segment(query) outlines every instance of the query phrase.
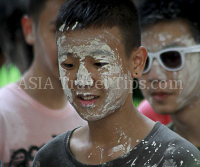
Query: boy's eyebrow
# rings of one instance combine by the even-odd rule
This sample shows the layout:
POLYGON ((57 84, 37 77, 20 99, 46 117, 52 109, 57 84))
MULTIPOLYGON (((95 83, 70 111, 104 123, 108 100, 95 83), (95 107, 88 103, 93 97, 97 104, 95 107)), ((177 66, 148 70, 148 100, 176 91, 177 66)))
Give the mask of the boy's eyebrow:
MULTIPOLYGON (((104 50, 97 50, 90 52, 90 55, 100 55, 111 56, 112 54, 112 52, 104 50)), ((71 56, 75 55, 74 54, 70 52, 62 52, 64 53, 60 53, 58 56, 60 57, 64 55, 71 56)))
POLYGON ((60 54, 58 54, 58 57, 62 57, 63 55, 72 56, 73 56, 73 53, 69 52, 64 52, 60 54))
POLYGON ((172 42, 174 43, 171 43, 163 47, 162 49, 165 49, 177 47, 181 47, 182 45, 181 44, 177 42, 172 42))
POLYGON ((112 52, 105 50, 96 50, 90 53, 93 55, 100 55, 111 56, 112 54, 112 52))

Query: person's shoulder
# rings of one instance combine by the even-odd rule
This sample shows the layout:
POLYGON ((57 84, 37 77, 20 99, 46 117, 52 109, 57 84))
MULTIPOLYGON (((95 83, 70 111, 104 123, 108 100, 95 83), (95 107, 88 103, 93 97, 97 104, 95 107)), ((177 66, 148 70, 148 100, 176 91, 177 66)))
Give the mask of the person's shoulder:
MULTIPOLYGON (((188 141, 169 129, 164 125, 158 122, 157 122, 152 131, 150 134, 150 137, 148 141, 148 147, 151 152, 154 152, 154 155, 152 159, 152 164, 158 163, 163 166, 171 166, 196 167, 200 166, 200 153, 198 149, 192 144, 188 141)), ((146 155, 146 152, 145 151, 142 153, 146 155)))
POLYGON ((187 147, 195 148, 195 150, 197 150, 196 147, 193 145, 188 141, 173 131, 168 128, 168 127, 164 125, 160 125, 160 131, 157 135, 157 138, 163 138, 161 139, 165 142, 168 142, 173 141, 173 143, 177 142, 176 143, 181 145, 187 147))
POLYGON ((59 148, 62 144, 62 147, 64 143, 66 138, 69 134, 70 131, 67 132, 62 134, 55 137, 41 148, 39 152, 37 153, 39 157, 40 155, 44 156, 45 155, 41 153, 46 152, 45 157, 46 156, 51 155, 52 153, 58 150, 59 150, 59 148), (51 150, 47 152, 46 151, 48 150, 51 150))
POLYGON ((18 87, 16 83, 12 83, 6 86, 1 88, 0 91, 0 107, 1 105, 0 111, 6 111, 6 112, 11 110, 12 107, 13 111, 16 107, 17 106, 20 104, 19 99, 21 99, 20 95, 21 94, 17 92, 21 92, 18 87), (14 104, 16 105, 13 105, 14 104))
POLYGON ((200 153, 198 149, 192 144, 188 141, 179 135, 168 128, 166 126, 162 125, 160 130, 158 134, 157 132, 156 138, 160 140, 162 140, 162 145, 164 146, 162 151, 166 157, 171 157, 173 154, 173 158, 175 159, 182 160, 180 159, 187 160, 186 162, 195 163, 193 164, 199 163, 199 167, 200 165, 200 153))
POLYGON ((16 85, 13 83, 10 84, 1 88, 0 89, 0 104, 1 108, 0 111, 6 106, 10 104, 11 102, 12 104, 12 100, 14 99, 12 99, 14 95, 13 96, 13 91, 11 90, 14 90, 16 85))
POLYGON ((16 86, 16 84, 15 83, 11 83, 5 86, 0 88, 0 95, 6 92, 8 92, 15 88, 16 86))
POLYGON ((19 96, 16 94, 20 94, 18 93, 22 92, 16 83, 11 83, 1 88, 0 89, 0 99, 3 100, 9 101, 10 99, 10 97, 17 96, 19 96))
POLYGON ((55 162, 59 162, 60 158, 62 158, 66 152, 66 150, 67 142, 69 138, 72 131, 69 131, 67 132, 57 136, 54 138, 49 142, 42 147, 37 153, 34 159, 32 167, 51 167, 55 162))

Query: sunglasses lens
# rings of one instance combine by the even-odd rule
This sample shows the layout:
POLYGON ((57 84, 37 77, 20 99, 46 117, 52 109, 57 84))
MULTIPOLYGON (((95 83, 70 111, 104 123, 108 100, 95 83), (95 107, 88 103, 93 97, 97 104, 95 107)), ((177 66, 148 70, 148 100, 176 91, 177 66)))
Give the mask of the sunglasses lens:
POLYGON ((144 71, 143 72, 145 73, 149 66, 149 57, 147 57, 145 67, 144 66, 144 71))
POLYGON ((182 63, 181 56, 179 52, 175 51, 170 51, 168 52, 163 53, 160 55, 161 61, 162 59, 163 64, 169 68, 174 69, 180 67, 182 63))

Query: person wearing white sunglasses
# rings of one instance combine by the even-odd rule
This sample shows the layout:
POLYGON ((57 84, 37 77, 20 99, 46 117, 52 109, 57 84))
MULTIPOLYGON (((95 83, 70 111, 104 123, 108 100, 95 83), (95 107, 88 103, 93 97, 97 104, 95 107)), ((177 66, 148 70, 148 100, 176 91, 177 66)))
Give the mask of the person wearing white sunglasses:
POLYGON ((139 9, 141 22, 142 38, 142 44, 148 49, 148 56, 143 74, 144 75, 140 78, 141 90, 145 98, 149 101, 153 108, 157 113, 165 115, 170 114, 173 122, 169 127, 171 129, 189 141, 200 149, 200 109, 200 44, 200 18, 197 16, 199 11, 198 6, 199 0, 163 0, 159 1, 155 0, 149 0, 139 5, 139 9))

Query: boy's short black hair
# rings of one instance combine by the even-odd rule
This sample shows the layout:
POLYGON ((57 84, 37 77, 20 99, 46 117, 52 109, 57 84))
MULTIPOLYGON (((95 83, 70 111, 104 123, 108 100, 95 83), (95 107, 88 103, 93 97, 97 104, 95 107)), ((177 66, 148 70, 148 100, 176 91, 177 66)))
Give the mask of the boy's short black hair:
POLYGON ((46 3, 48 0, 29 0, 27 11, 28 15, 32 17, 36 23, 37 22, 38 22, 39 17, 41 13, 44 8, 46 3))
POLYGON ((199 0, 145 0, 140 3, 140 4, 138 8, 140 16, 140 18, 141 28, 142 28, 153 25, 159 22, 164 21, 171 21, 177 19, 182 19, 188 21, 188 22, 190 26, 191 32, 194 38, 197 43, 200 43, 200 27, 199 6, 199 0))
POLYGON ((59 28, 65 23, 65 28, 74 26, 75 23, 78 22, 76 29, 92 28, 111 28, 115 26, 119 28, 122 38, 124 45, 125 51, 128 58, 133 50, 141 45, 141 37, 138 12, 133 0, 67 0, 62 6, 58 14, 56 22, 56 30, 59 31, 59 28))

